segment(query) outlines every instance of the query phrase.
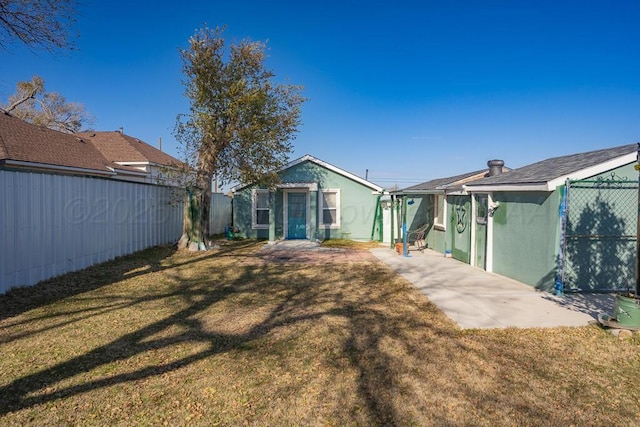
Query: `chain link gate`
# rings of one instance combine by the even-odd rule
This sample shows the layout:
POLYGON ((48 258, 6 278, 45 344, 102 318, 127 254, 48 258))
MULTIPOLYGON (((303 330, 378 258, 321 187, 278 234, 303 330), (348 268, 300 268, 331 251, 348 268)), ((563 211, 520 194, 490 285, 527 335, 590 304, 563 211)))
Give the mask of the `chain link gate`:
POLYGON ((613 174, 605 179, 570 181, 566 183, 565 215, 561 259, 561 273, 565 292, 609 292, 634 290, 635 284, 635 268, 638 215, 638 181, 631 181, 613 174))

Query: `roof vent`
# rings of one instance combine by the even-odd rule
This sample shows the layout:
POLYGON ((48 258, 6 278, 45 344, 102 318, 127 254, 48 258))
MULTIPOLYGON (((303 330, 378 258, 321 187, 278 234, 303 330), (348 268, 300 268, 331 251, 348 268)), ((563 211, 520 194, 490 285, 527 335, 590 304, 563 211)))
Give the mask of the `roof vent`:
POLYGON ((503 171, 504 161, 502 160, 494 159, 487 162, 487 166, 489 167, 489 172, 488 176, 493 176, 498 175, 503 173, 503 171))

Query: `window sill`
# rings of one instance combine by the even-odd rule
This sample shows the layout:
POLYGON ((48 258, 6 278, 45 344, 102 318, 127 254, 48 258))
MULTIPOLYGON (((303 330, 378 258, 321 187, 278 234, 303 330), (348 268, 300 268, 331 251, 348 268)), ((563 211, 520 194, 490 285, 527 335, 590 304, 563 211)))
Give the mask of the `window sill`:
POLYGON ((434 224, 434 229, 437 230, 442 231, 446 231, 446 227, 444 225, 440 224, 434 224))

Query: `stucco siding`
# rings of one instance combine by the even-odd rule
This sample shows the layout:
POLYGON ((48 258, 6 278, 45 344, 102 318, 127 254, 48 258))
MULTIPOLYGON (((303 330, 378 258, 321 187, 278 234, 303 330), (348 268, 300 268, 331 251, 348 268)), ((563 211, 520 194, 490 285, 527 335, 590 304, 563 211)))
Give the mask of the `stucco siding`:
POLYGON ((554 285, 558 248, 560 196, 558 190, 550 193, 545 192, 493 193, 493 200, 499 203, 499 207, 495 211, 493 217, 493 271, 497 273, 517 280, 543 290, 552 290, 554 285))
POLYGON ((235 193, 233 199, 233 225, 236 228, 248 238, 255 239, 268 239, 269 235, 269 229, 254 229, 252 226, 252 190, 257 187, 246 187, 243 191, 235 193))
POLYGON ((433 208, 431 198, 432 200, 432 195, 420 195, 418 196, 408 197, 408 201, 406 206, 407 210, 406 220, 407 218, 407 229, 410 231, 415 230, 427 223, 433 224, 432 212, 433 208))
MULTIPOLYGON (((308 196, 308 216, 307 221, 309 225, 308 238, 325 240, 326 239, 345 238, 357 240, 370 240, 376 212, 377 195, 369 188, 344 176, 310 161, 306 161, 295 165, 281 172, 281 185, 271 194, 274 198, 271 230, 275 239, 281 239, 286 236, 285 221, 285 201, 284 197, 286 193, 303 190, 308 196), (321 227, 320 198, 323 190, 339 190, 339 226, 329 227, 321 227), (312 184, 317 184, 317 191, 309 188, 312 184)), ((234 225, 239 228, 250 238, 270 238, 269 230, 256 230, 252 228, 252 199, 251 190, 259 187, 249 186, 237 191, 234 195, 234 225)))
POLYGON ((439 228, 432 227, 427 236, 426 243, 427 241, 427 247, 436 251, 444 254, 446 247, 446 231, 439 228))
POLYGON ((638 172, 634 168, 635 163, 631 163, 609 171, 603 173, 593 177, 589 178, 590 180, 595 179, 608 179, 613 177, 620 180, 628 180, 633 181, 638 179, 638 172))

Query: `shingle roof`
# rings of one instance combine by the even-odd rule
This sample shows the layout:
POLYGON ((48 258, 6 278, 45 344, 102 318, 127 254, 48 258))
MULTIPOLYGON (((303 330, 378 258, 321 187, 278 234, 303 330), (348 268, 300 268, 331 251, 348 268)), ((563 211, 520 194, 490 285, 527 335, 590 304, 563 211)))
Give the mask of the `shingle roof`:
POLYGON ((527 184, 542 184, 577 172, 620 157, 637 152, 637 144, 627 144, 627 145, 558 157, 551 158, 541 161, 519 168, 514 169, 506 173, 485 178, 466 184, 467 187, 490 185, 527 184))
POLYGON ((400 193, 405 192, 412 192, 429 191, 442 190, 447 187, 482 174, 487 174, 489 170, 485 169, 445 178, 439 178, 405 188, 399 191, 400 193))
POLYGON ((26 162, 31 167, 50 169, 56 167, 84 169, 100 175, 118 173, 133 173, 137 175, 144 173, 141 169, 133 166, 136 163, 147 163, 165 165, 180 163, 177 159, 137 139, 116 131, 112 132, 87 132, 68 134, 32 124, 4 112, 0 112, 0 163, 10 164, 24 167, 26 162))
POLYGON ((94 145, 76 135, 63 133, 28 123, 7 113, 0 112, 0 161, 16 161, 94 170, 104 172, 111 172, 108 166, 110 162, 100 153, 94 145))
POLYGON ((156 148, 140 140, 117 131, 102 131, 98 132, 84 132, 76 134, 92 142, 105 158, 113 162, 131 163, 138 162, 146 162, 164 165, 168 165, 178 162, 178 160, 156 148))

